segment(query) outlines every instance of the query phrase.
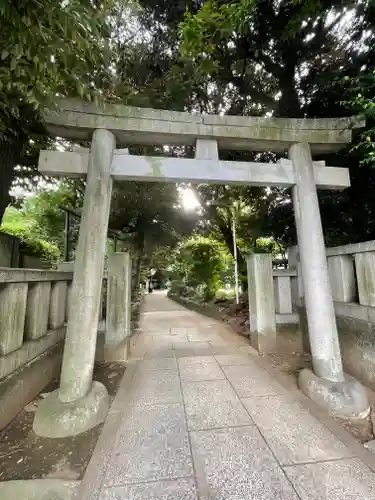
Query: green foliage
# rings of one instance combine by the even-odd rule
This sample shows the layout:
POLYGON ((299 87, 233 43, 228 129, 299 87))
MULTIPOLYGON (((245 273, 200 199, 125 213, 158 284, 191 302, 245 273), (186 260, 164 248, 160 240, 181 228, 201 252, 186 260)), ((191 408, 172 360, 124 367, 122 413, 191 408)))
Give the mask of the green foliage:
MULTIPOLYGON (((18 209, 13 206, 9 206, 5 214, 1 228, 3 231, 18 237, 22 240, 29 254, 39 257, 51 265, 55 265, 58 261, 63 250, 64 237, 65 215, 61 208, 63 206, 71 206, 76 201, 74 191, 67 185, 63 183, 55 189, 49 189, 24 199, 21 208, 18 209)), ((71 231, 78 232, 77 221, 72 223, 71 231)))
MULTIPOLYGON (((35 228, 39 237, 57 246, 62 255, 64 242, 65 213, 61 207, 73 207, 76 203, 76 194, 69 185, 62 184, 56 189, 49 189, 42 191, 36 195, 25 198, 22 208, 22 211, 26 219, 33 221, 35 228)), ((71 231, 78 232, 79 220, 71 220, 71 231)))
POLYGON ((224 268, 223 251, 218 242, 212 239, 199 236, 195 236, 184 242, 176 256, 176 265, 179 269, 180 273, 186 284, 195 288, 203 284, 203 294, 206 301, 211 300, 215 295, 216 290, 220 283, 220 274, 224 268))
POLYGON ((354 146, 353 150, 361 155, 361 164, 367 164, 371 166, 375 166, 375 101, 374 97, 375 87, 375 70, 371 71, 367 71, 360 75, 352 78, 347 76, 340 82, 344 91, 348 96, 348 100, 342 102, 343 105, 350 106, 358 113, 360 113, 366 121, 366 128, 362 132, 358 140, 354 146))
POLYGON ((218 2, 214 0, 204 1, 197 13, 193 14, 187 10, 184 21, 180 25, 182 37, 181 52, 184 56, 203 56, 203 58, 209 54, 214 52, 218 41, 230 40, 236 31, 243 33, 249 30, 249 15, 255 3, 255 0, 239 0, 226 3, 218 2))
POLYGON ((0 0, 0 155, 2 159, 0 191, 0 222, 6 208, 11 201, 9 193, 14 181, 19 185, 26 178, 26 184, 34 184, 41 179, 35 172, 40 147, 54 147, 42 122, 42 108, 46 106, 54 110, 56 96, 78 97, 99 102, 112 97, 113 77, 111 70, 111 58, 116 55, 109 51, 110 20, 113 4, 112 0, 28 0, 0 0))
MULTIPOLYGON (((108 36, 107 15, 112 3, 106 0, 102 2, 92 2, 88 0, 46 0, 42 2, 35 0, 24 1, 18 0, 3 0, 0 4, 0 21, 1 25, 0 44, 0 134, 9 133, 9 125, 23 120, 21 115, 28 104, 34 111, 47 104, 51 105, 57 93, 64 95, 69 94, 91 99, 98 77, 103 77, 103 69, 109 65, 109 58, 105 40, 108 36)), ((17 135, 20 131, 14 128, 13 133, 17 135)), ((106 83, 102 79, 101 86, 105 88, 106 83)))
POLYGON ((59 247, 39 237, 37 233, 35 222, 26 218, 22 212, 12 207, 9 207, 5 218, 0 228, 2 232, 19 237, 27 254, 40 258, 48 267, 55 267, 59 261, 60 255, 59 247))
POLYGON ((196 300, 201 300, 201 296, 197 291, 195 287, 189 286, 182 282, 178 280, 174 280, 173 282, 172 280, 171 286, 169 292, 176 295, 183 297, 190 298, 196 300))
MULTIPOLYGON (((121 232, 127 239, 129 248, 149 267, 158 267, 158 257, 163 258, 163 250, 159 255, 157 250, 163 248, 172 251, 182 237, 194 229, 196 222, 196 217, 185 213, 179 205, 179 193, 175 184, 130 182, 120 184, 115 187, 112 198, 110 220, 110 227, 121 232)), ((164 264, 165 262, 166 254, 164 250, 164 264)))
POLYGON ((235 290, 233 289, 226 290, 228 289, 220 288, 222 289, 218 289, 215 294, 215 298, 219 300, 230 300, 234 298, 235 296, 235 290))

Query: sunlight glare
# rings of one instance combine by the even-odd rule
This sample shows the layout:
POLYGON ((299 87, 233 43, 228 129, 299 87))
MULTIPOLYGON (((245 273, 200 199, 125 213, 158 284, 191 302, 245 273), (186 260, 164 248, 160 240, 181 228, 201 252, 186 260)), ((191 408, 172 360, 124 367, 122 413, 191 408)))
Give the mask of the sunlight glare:
POLYGON ((192 188, 187 187, 182 190, 181 191, 182 207, 187 211, 191 211, 197 209, 200 205, 200 204, 192 188))

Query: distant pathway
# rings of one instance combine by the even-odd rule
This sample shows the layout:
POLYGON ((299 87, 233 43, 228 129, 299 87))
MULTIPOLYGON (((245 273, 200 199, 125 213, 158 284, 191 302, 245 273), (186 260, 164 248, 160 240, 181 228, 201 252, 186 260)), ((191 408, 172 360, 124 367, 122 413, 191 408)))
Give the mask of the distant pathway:
POLYGON ((141 324, 142 332, 133 340, 132 357, 85 476, 79 498, 96 500, 375 500, 375 474, 322 423, 296 400, 296 390, 289 391, 266 371, 244 339, 219 322, 187 310, 166 298, 164 293, 157 292, 147 297, 141 324))

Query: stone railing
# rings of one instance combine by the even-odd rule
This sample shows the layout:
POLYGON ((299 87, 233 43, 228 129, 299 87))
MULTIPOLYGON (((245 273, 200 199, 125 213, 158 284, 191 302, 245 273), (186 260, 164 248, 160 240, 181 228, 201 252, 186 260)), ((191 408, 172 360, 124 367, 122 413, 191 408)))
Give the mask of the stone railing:
POLYGON ((293 310, 292 297, 292 284, 297 276, 297 271, 294 269, 274 269, 273 273, 274 299, 275 303, 276 321, 277 324, 293 324, 298 323, 298 314, 293 310))
MULTIPOLYGON (((339 336, 340 346, 345 370, 350 373, 374 391, 375 387, 375 240, 361 243, 329 248, 326 249, 327 262, 339 336)), ((293 310, 299 311, 302 319, 301 324, 305 347, 308 348, 306 325, 304 319, 304 297, 303 284, 299 268, 298 249, 294 247, 289 252, 289 266, 299 275, 292 279, 292 302, 293 310)))
POLYGON ((348 303, 357 302, 361 305, 366 306, 375 307, 375 240, 363 243, 346 245, 327 249, 327 259, 333 297, 334 301, 348 303))
POLYGON ((62 340, 65 334, 70 288, 73 276, 72 272, 0 268, 0 380, 38 356, 62 340))
MULTIPOLYGON (((363 242, 365 243, 351 244, 337 247, 327 248, 326 253, 331 289, 337 316, 355 320, 346 322, 344 326, 348 329, 360 332, 369 331, 369 323, 375 323, 375 241, 363 242)), ((298 251, 295 246, 290 252, 289 263, 291 270, 296 271, 297 277, 292 280, 292 298, 293 308, 303 305, 303 298, 304 294, 298 259, 298 251)))
POLYGON ((375 328, 375 241, 347 245, 327 249, 327 261, 334 304, 339 328, 344 331, 350 331, 364 335, 371 341, 372 333, 375 328))

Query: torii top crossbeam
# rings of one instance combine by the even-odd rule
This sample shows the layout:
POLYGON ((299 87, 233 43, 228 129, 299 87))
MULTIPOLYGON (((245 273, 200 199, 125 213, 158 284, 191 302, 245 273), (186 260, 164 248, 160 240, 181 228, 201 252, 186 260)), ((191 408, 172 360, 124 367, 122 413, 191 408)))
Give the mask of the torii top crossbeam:
POLYGON ((270 150, 281 153, 288 150, 292 143, 309 143, 313 154, 335 152, 351 142, 352 129, 365 125, 360 117, 325 119, 300 119, 270 118, 220 115, 205 115, 120 105, 107 105, 103 108, 78 100, 60 99, 57 101, 58 111, 46 111, 43 116, 49 132, 57 136, 72 140, 91 140, 93 130, 100 128, 110 130, 116 137, 118 145, 136 144, 159 145, 194 145, 198 138, 216 140, 220 149, 265 151, 270 150))

